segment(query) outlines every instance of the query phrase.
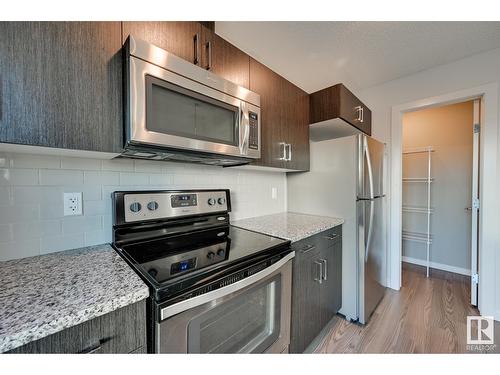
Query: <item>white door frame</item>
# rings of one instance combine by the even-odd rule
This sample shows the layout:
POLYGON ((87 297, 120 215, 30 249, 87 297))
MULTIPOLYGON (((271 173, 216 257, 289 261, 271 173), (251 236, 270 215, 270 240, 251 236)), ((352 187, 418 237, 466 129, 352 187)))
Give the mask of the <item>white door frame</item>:
POLYGON ((388 266, 388 286, 399 291, 401 284, 402 240, 401 236, 402 222, 402 121, 403 113, 444 105, 457 103, 481 97, 482 114, 484 114, 480 136, 480 187, 481 207, 479 218, 479 263, 480 275, 478 308, 483 315, 495 316, 495 320, 500 320, 500 316, 495 311, 495 237, 498 230, 495 226, 497 215, 496 195, 497 174, 496 165, 497 161, 498 105, 498 83, 493 83, 485 85, 462 90, 455 92, 414 101, 392 107, 390 162, 389 221, 389 230, 388 237, 389 243, 388 266))

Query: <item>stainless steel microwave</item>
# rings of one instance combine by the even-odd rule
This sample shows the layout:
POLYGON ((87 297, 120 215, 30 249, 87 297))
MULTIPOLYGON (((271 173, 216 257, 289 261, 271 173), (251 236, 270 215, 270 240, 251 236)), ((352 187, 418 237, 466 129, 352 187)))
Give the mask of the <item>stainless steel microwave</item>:
POLYGON ((124 46, 125 62, 125 141, 123 157, 143 158, 157 160, 169 160, 186 161, 226 166, 245 164, 261 157, 261 136, 260 95, 250 91, 186 61, 154 45, 130 36, 124 46))

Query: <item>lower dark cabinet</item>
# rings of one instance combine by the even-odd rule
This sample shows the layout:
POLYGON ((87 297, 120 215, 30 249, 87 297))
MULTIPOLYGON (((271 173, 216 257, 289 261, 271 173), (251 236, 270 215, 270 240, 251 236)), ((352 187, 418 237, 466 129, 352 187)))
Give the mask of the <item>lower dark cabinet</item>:
POLYGON ((290 353, 302 353, 329 322, 341 307, 342 293, 342 226, 333 228, 292 244, 296 254, 294 260, 292 298, 292 313, 290 353))
POLYGON ((145 353, 147 348, 146 339, 146 302, 144 300, 130 305, 64 330, 14 349, 9 352, 23 354, 97 354, 132 353, 145 353))

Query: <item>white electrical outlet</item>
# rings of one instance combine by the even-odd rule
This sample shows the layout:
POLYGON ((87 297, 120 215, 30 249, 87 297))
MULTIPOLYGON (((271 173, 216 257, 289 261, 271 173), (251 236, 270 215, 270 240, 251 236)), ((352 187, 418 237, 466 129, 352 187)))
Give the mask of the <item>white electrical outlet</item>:
POLYGON ((271 193, 273 201, 274 200, 278 199, 277 198, 277 189, 276 187, 272 187, 271 193))
POLYGON ((64 216, 82 215, 82 194, 81 192, 78 192, 74 193, 64 193, 64 216))

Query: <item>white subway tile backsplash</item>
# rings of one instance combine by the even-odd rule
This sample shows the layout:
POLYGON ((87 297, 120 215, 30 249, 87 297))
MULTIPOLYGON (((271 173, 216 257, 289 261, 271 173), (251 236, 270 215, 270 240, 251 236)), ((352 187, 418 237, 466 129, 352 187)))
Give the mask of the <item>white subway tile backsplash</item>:
POLYGON ((148 185, 149 183, 149 174, 145 173, 129 173, 121 172, 119 178, 120 176, 120 185, 148 185))
POLYGON ((13 186, 13 202, 16 204, 37 204, 41 202, 50 202, 55 204, 62 203, 63 195, 63 188, 55 186, 13 186))
POLYGON ((85 246, 91 246, 105 243, 109 243, 112 242, 111 237, 111 228, 107 229, 109 230, 101 230, 97 231, 87 232, 84 235, 85 242, 85 246))
POLYGON ((101 186, 102 185, 119 185, 119 172, 103 171, 84 171, 84 184, 87 185, 101 186))
POLYGON ((63 202, 62 198, 60 201, 56 202, 44 201, 40 202, 39 206, 39 210, 40 214, 39 215, 40 219, 49 219, 62 218, 64 215, 63 202))
POLYGON ((137 172, 163 173, 165 167, 164 162, 159 161, 139 160, 135 160, 134 163, 134 170, 137 172))
POLYGON ((34 156, 29 154, 11 154, 11 167, 18 169, 24 168, 47 169, 55 169, 60 168, 61 164, 61 158, 57 156, 41 155, 34 156))
POLYGON ((111 213, 111 200, 109 199, 110 200, 93 201, 89 201, 84 203, 84 207, 83 208, 85 217, 86 216, 91 216, 102 215, 111 213))
POLYGON ((0 154, 0 261, 102 243, 111 242, 112 214, 111 192, 123 190, 224 188, 231 188, 232 206, 231 219, 237 219, 286 211, 286 177, 284 173, 274 173, 238 170, 188 164, 124 159, 102 160, 18 154, 0 154), (83 216, 63 217, 63 192, 83 192, 83 216), (271 187, 277 187, 278 199, 271 199, 271 187))
POLYGON ((8 186, 0 186, 0 205, 7 205, 11 204, 11 188, 8 186))
POLYGON ((93 231, 102 230, 102 220, 101 216, 75 216, 73 217, 67 217, 62 220, 62 230, 65 235, 68 234, 86 232, 93 231))
POLYGON ((71 170, 61 170, 43 169, 39 169, 40 177, 40 185, 50 185, 54 186, 61 185, 83 185, 83 171, 71 170))
POLYGON ((123 159, 119 159, 103 160, 102 163, 102 170, 107 171, 130 171, 130 172, 134 171, 134 161, 131 159, 121 158, 123 159))
POLYGON ((173 185, 173 176, 168 174, 150 174, 149 176, 151 185, 164 185, 168 186, 169 185, 173 185))
POLYGON ((40 240, 36 239, 30 239, 26 240, 22 240, 14 242, 5 243, 0 242, 0 261, 4 261, 12 259, 16 259, 21 258, 39 255, 40 251, 40 240))
POLYGON ((101 170, 102 161, 98 159, 82 158, 70 157, 66 157, 61 159, 61 169, 84 170, 101 170))
POLYGON ((0 242, 11 242, 12 240, 12 233, 11 224, 3 224, 1 225, 0 226, 0 242))
POLYGON ((38 205, 12 205, 10 206, 0 206, 0 224, 5 224, 12 223, 23 222, 39 218, 39 209, 38 205))
POLYGON ((0 185, 34 185, 38 184, 38 170, 34 169, 0 169, 0 185))
POLYGON ((78 233, 76 234, 65 235, 57 236, 52 236, 46 237, 41 239, 40 244, 40 254, 45 254, 65 250, 83 247, 85 246, 84 233, 78 233))
POLYGON ((58 220, 43 220, 37 221, 31 220, 33 221, 29 221, 14 223, 12 225, 13 241, 21 240, 29 238, 42 238, 40 237, 59 235, 61 234, 61 222, 58 220))

